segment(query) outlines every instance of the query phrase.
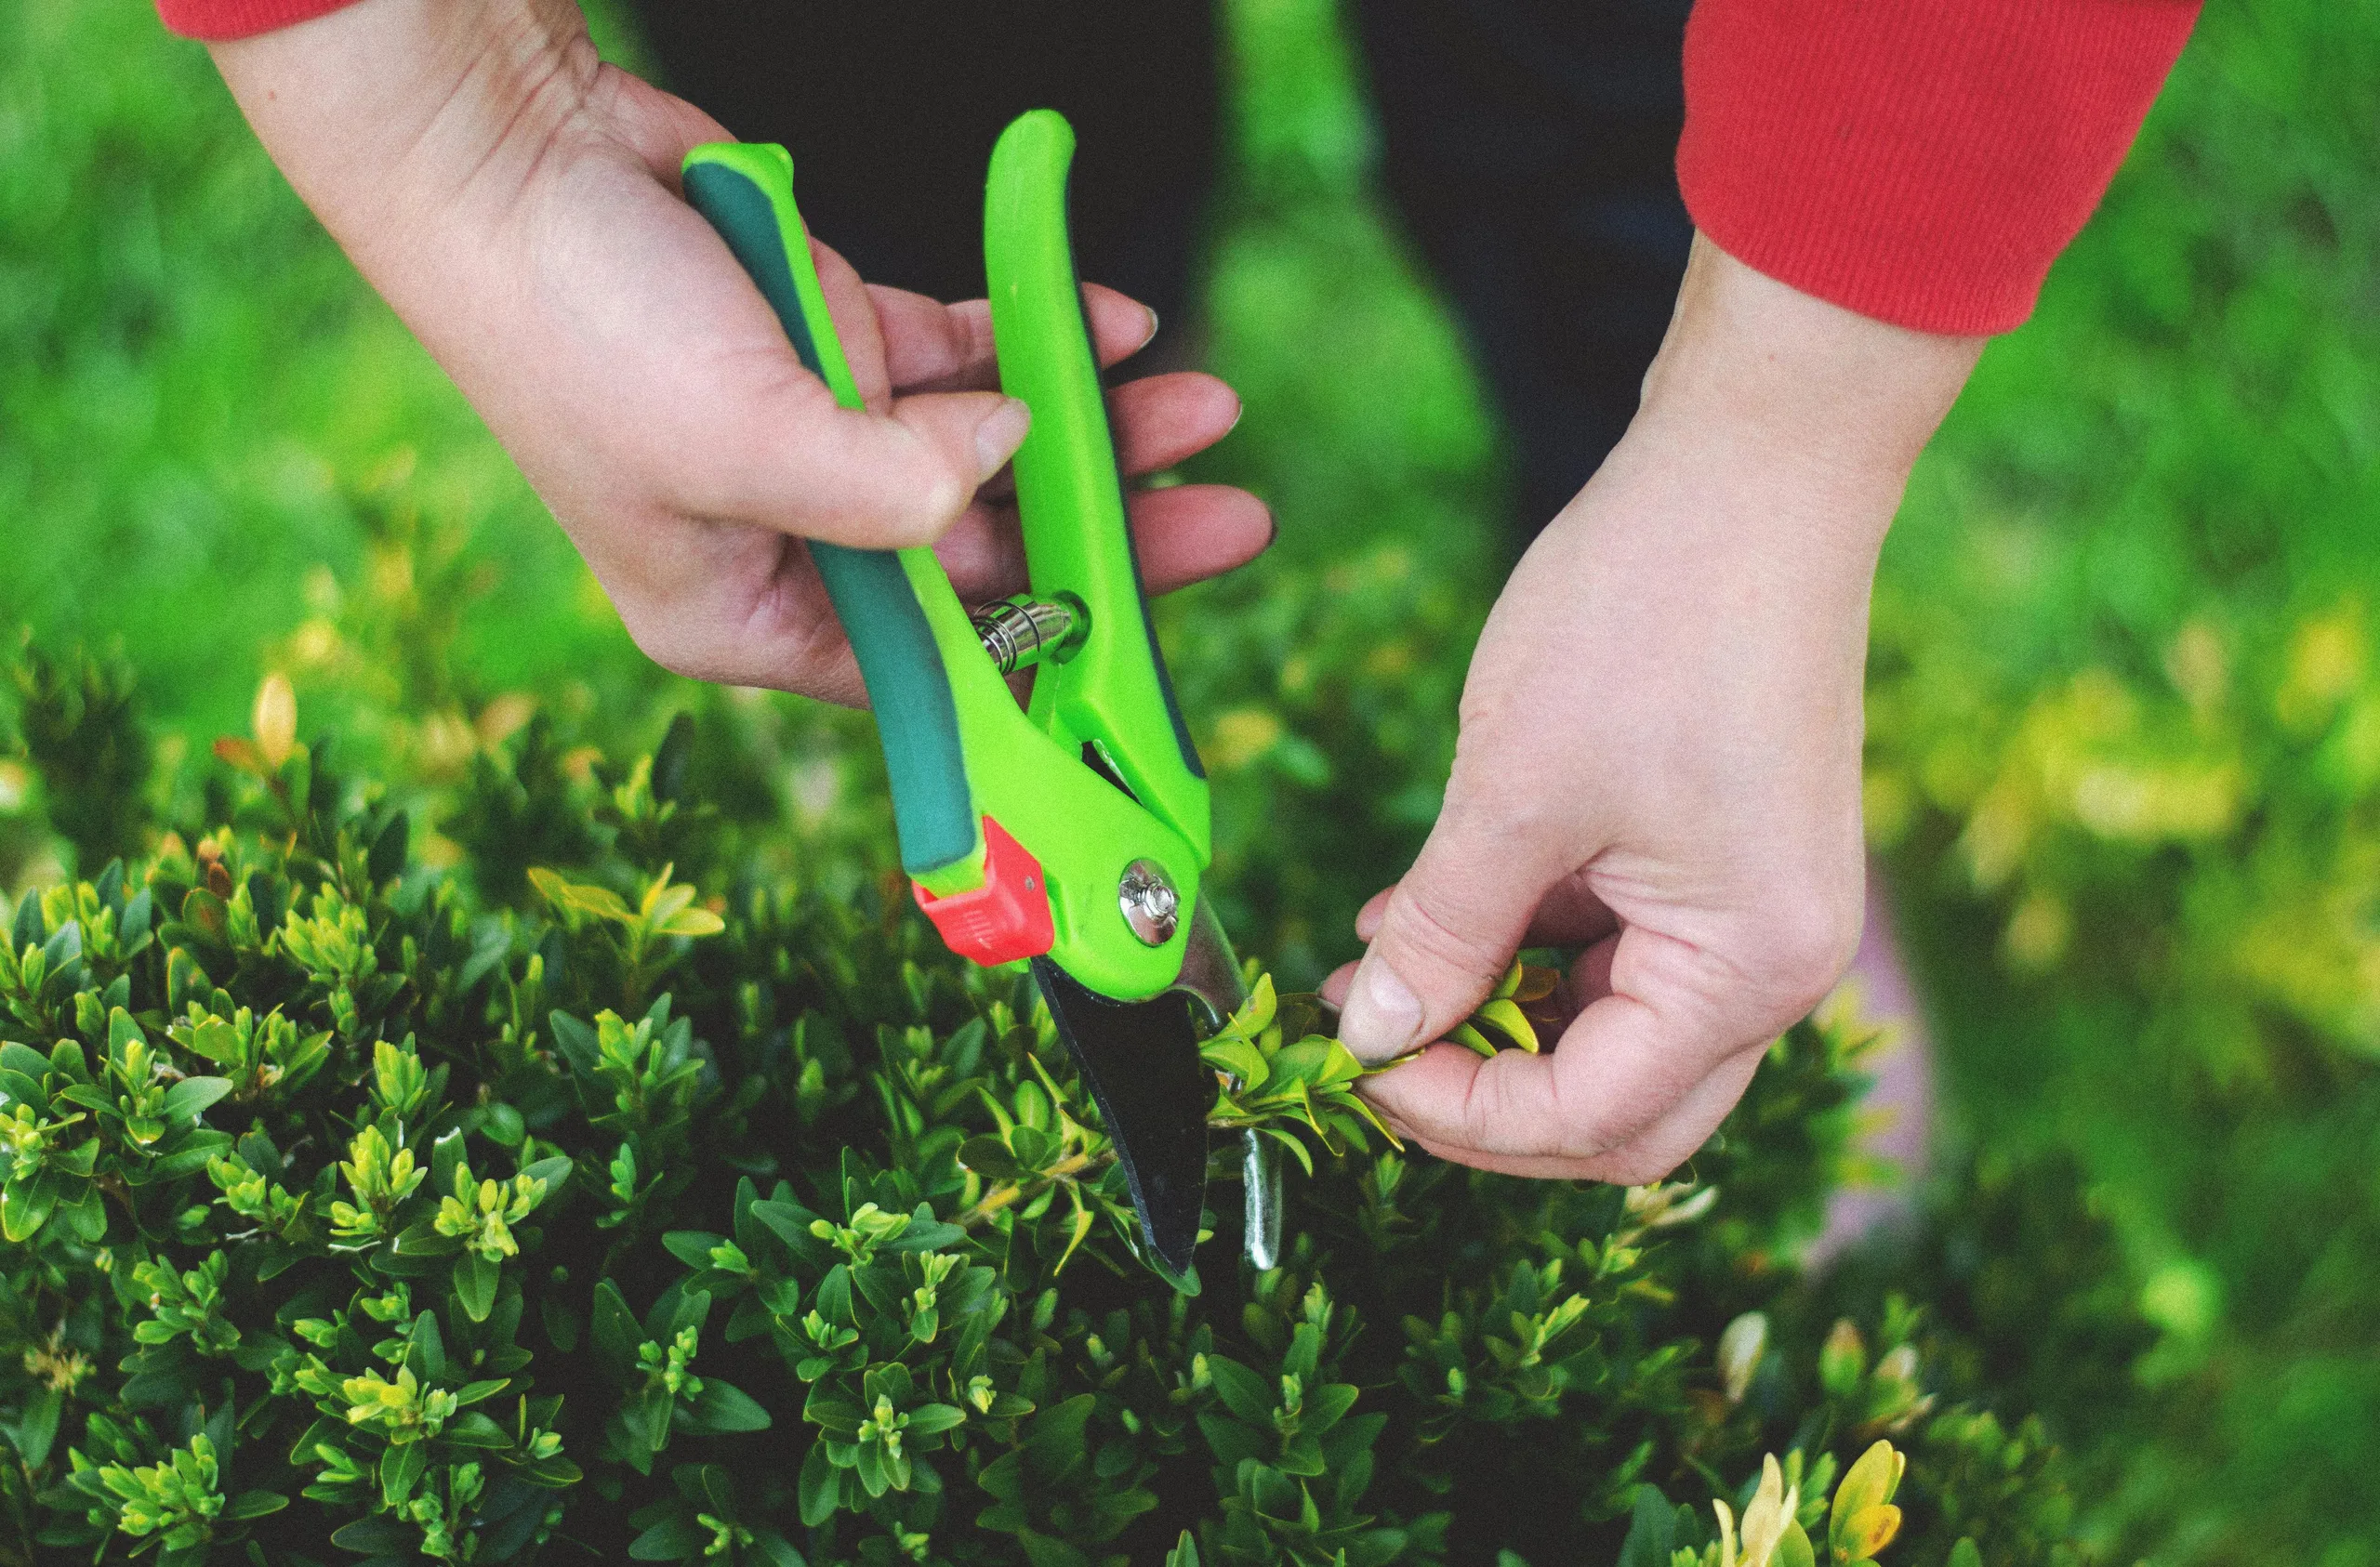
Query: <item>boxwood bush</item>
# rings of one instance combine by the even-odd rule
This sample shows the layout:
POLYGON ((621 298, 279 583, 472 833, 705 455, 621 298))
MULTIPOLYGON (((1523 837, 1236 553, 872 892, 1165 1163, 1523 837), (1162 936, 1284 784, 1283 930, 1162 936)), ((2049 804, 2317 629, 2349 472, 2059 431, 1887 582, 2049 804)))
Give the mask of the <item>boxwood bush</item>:
POLYGON ((1294 1142, 1285 1264, 1261 1274, 1239 1259, 1231 1158, 1219 1157, 1194 1292, 1176 1292, 1138 1260, 1119 1172, 1027 978, 952 959, 860 841, 732 784, 770 765, 734 703, 676 720, 649 755, 608 758, 543 715, 471 746, 436 789, 343 770, 331 736, 302 744, 289 685, 268 680, 249 735, 217 741, 202 784, 170 798, 91 756, 150 756, 125 676, 70 658, 27 665, 19 679, 22 756, 79 874, 28 891, 7 915, 0 994, 0 1561, 418 1562, 1573 1562, 2058 1561, 2071 1503, 2038 1426, 1938 1389, 1944 1329, 1897 1297, 1820 1310, 1793 1260, 1845 1174, 1865 1034, 1844 1011, 1781 1038, 1740 1110, 1676 1181, 1632 1190, 1488 1178, 1395 1148, 1367 1119, 1317 1006, 1269 985, 1210 1047, 1251 1081, 1215 1113, 1294 1142))

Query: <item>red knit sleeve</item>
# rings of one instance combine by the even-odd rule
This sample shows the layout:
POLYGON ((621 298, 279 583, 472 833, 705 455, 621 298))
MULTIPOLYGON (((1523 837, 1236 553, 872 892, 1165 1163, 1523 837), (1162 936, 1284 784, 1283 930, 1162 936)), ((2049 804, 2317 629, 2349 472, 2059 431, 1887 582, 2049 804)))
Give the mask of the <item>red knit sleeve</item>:
POLYGON ((237 39, 278 29, 341 8, 353 0, 157 0, 158 13, 167 28, 183 36, 212 41, 237 39))
POLYGON ((2198 0, 1696 0, 1687 27, 1685 65, 1687 114, 1676 166, 1696 226, 1730 256, 1781 282, 1871 316, 1941 334, 1988 334, 2009 330, 2028 317, 2051 262, 2082 227, 2115 172, 2197 18, 2198 0))

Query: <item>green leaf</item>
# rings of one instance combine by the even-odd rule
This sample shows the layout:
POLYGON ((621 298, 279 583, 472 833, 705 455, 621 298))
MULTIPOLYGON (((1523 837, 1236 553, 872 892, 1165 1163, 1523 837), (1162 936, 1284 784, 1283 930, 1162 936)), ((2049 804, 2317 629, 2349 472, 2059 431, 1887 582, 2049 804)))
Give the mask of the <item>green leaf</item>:
POLYGON ((1677 1513, 1659 1490, 1651 1484, 1639 1484, 1636 1489, 1630 1528, 1621 1547, 1615 1567, 1670 1567, 1676 1542, 1677 1513))
POLYGON ((1325 1073, 1330 1063, 1335 1041, 1317 1035, 1304 1038, 1283 1047, 1270 1060, 1272 1076, 1267 1085, 1267 1095, 1277 1096, 1288 1093, 1293 1085, 1309 1084, 1325 1073))
POLYGON ((1220 1399, 1235 1416, 1260 1429, 1270 1429, 1274 1411, 1278 1407, 1277 1389, 1248 1366, 1220 1354, 1209 1354, 1207 1363, 1212 1384, 1220 1399))
POLYGON ((455 1127, 437 1137, 431 1146, 430 1171, 426 1188, 434 1199, 453 1192, 455 1177, 463 1165, 466 1152, 464 1131, 459 1127, 455 1127))
POLYGON ((451 1256, 463 1250, 464 1242, 461 1237, 441 1233, 436 1230, 433 1216, 423 1218, 409 1225, 395 1237, 391 1246, 397 1255, 411 1258, 451 1256))
POLYGON ((574 1016, 557 1009, 549 1014, 548 1024, 557 1047, 575 1072, 593 1073, 601 1063, 600 1037, 594 1026, 574 1016))
POLYGON ((1448 1036, 1450 1041, 1460 1044, 1486 1058, 1492 1059, 1497 1052, 1496 1047, 1482 1032, 1466 1021, 1454 1026, 1448 1036))
POLYGON ((1837 1487, 1830 1511, 1830 1534, 1838 1554, 1842 1554, 1842 1532, 1856 1514, 1889 1502, 1896 1493, 1905 1462, 1888 1442, 1881 1439, 1867 1448, 1849 1468, 1837 1487))
POLYGON ((628 1555, 631 1560, 673 1561, 698 1559, 710 1537, 707 1531, 699 1529, 687 1514, 674 1513, 641 1533, 628 1545, 628 1555))
POLYGON ((0 1194, 0 1233, 10 1243, 25 1243, 40 1231, 54 1209, 57 1192, 52 1179, 45 1176, 27 1180, 10 1182, 0 1194))
POLYGON ((500 1264, 475 1251, 466 1251, 457 1258, 453 1271, 454 1284, 458 1302, 472 1323, 484 1323, 493 1310, 500 1276, 500 1264))
POLYGON ((725 928, 725 923, 720 915, 707 908, 687 907, 656 923, 654 928, 656 934, 693 939, 718 934, 725 928))
POLYGON ((452 1445, 479 1448, 506 1448, 513 1445, 512 1436, 502 1426, 484 1412, 471 1410, 447 1421, 441 1433, 441 1439, 452 1445))
POLYGON ((1069 1261, 1092 1231, 1094 1220, 1093 1211, 1082 1199, 1078 1186, 1069 1185, 1067 1192, 1072 1204, 1072 1214, 1066 1244, 1052 1270, 1052 1276, 1062 1273, 1069 1261))
POLYGON ((419 1540, 419 1533, 392 1517, 381 1515, 355 1521, 338 1529, 330 1535, 331 1543, 344 1549, 369 1556, 412 1555, 419 1540))
POLYGON ((755 1529, 753 1548, 759 1552, 767 1567, 808 1567, 805 1559, 782 1534, 774 1530, 755 1529))
MULTIPOLYGON (((1164 1567, 1200 1567, 1200 1560, 1197 1547, 1190 1532, 1185 1529, 1165 1560, 1164 1567)), ((1661 1567, 1668 1567, 1665 1560, 1661 1567)))
POLYGON ((1231 1035, 1219 1035, 1200 1047, 1202 1061, 1211 1070, 1226 1073, 1238 1081, 1244 1089, 1251 1092, 1261 1089, 1269 1073, 1263 1053, 1253 1044, 1231 1035))
POLYGON ((519 1173, 533 1181, 544 1183, 545 1191, 533 1208, 551 1201, 572 1178, 575 1167, 572 1160, 565 1156, 557 1155, 536 1160, 522 1167, 519 1173))
POLYGON ((389 882, 403 874, 406 861, 409 843, 409 816, 400 810, 392 814, 373 839, 367 861, 367 873, 376 884, 389 882))
POLYGON ((108 1048, 111 1058, 120 1058, 129 1046, 145 1043, 145 1035, 136 1021, 123 1007, 111 1008, 108 1020, 108 1048))
POLYGON ((728 1434, 769 1429, 773 1422, 769 1412, 749 1395, 719 1378, 705 1376, 701 1391, 691 1403, 681 1406, 678 1416, 678 1428, 694 1435, 728 1434))
POLYGON ((424 1382, 434 1383, 443 1381, 446 1369, 446 1358, 442 1333, 435 1314, 425 1308, 416 1318, 412 1325, 405 1363, 424 1382))
POLYGON ((806 1527, 816 1528, 826 1523, 840 1508, 841 1474, 829 1460, 825 1441, 813 1442, 802 1466, 799 1480, 799 1507, 800 1519, 806 1527))
POLYGON ((382 1454, 378 1468, 379 1480, 384 1507, 395 1508, 406 1501, 428 1465, 428 1445, 420 1441, 388 1447, 382 1454))
POLYGON ((1523 1050, 1535 1054, 1540 1047, 1534 1029, 1516 1003, 1501 997, 1488 1000, 1479 1007, 1473 1016, 1501 1032, 1523 1050))
POLYGON ((1019 1539, 1030 1567, 1091 1567, 1091 1560, 1080 1551, 1062 1541, 1028 1530, 1020 1531, 1019 1539))
POLYGON ((151 1162, 147 1175, 148 1181, 167 1181, 196 1174, 203 1170, 212 1159, 229 1151, 235 1140, 227 1133, 205 1129, 192 1129, 178 1134, 161 1147, 171 1147, 172 1152, 161 1154, 151 1162))
POLYGON ((1249 997, 1234 1014, 1226 1026, 1226 1032, 1252 1040, 1263 1034, 1273 1022, 1278 1008, 1278 997, 1272 977, 1267 973, 1260 976, 1249 997))
POLYGON ((1272 1139, 1286 1146, 1298 1161, 1304 1174, 1311 1179, 1315 1172, 1313 1159, 1302 1139, 1293 1133, 1276 1127, 1259 1127, 1261 1134, 1272 1139))
POLYGON ((37 1468, 46 1459, 54 1442, 65 1400, 62 1392, 46 1386, 37 1386, 24 1395, 21 1414, 15 1433, 17 1450, 27 1468, 37 1468))
POLYGON ((967 1168, 994 1181, 1015 1181, 1025 1173, 1004 1140, 996 1137, 980 1135, 967 1139, 959 1150, 959 1162, 967 1168))
POLYGON ((269 1515, 286 1508, 290 1499, 283 1494, 262 1490, 252 1490, 238 1494, 228 1500, 221 1515, 227 1521, 237 1521, 269 1515))

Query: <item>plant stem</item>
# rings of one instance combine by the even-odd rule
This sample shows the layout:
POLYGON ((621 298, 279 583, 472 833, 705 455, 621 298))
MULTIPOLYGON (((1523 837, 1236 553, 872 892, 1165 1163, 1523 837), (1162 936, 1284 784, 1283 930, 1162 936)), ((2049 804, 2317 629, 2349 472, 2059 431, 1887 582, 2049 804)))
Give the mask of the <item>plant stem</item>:
MULTIPOLYGON (((999 1211, 1063 1181, 1072 1181, 1105 1166, 1117 1156, 1112 1145, 1097 1152, 1078 1153, 1026 1179, 1002 1183, 992 1188, 975 1204, 950 1220, 963 1230, 972 1230, 999 1211)), ((1239 1130, 1269 1124, 1275 1117, 1261 1115, 1211 1117, 1207 1124, 1210 1130, 1239 1130)))
POLYGON ((1063 1181, 1071 1181, 1089 1172, 1104 1166, 1117 1157, 1112 1145, 1095 1153, 1078 1153, 1025 1180, 1004 1182, 987 1192, 981 1200, 951 1220, 962 1230, 972 1230, 1000 1210, 1063 1181))

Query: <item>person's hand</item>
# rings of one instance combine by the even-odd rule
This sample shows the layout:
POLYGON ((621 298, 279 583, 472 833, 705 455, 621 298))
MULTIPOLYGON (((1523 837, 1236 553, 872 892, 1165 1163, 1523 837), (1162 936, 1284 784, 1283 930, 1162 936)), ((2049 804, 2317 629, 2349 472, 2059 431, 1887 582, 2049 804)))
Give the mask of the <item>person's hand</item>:
MULTIPOLYGON (((214 48, 226 82, 295 188, 469 399, 588 559, 641 648, 679 673, 858 702, 857 672, 801 539, 886 548, 936 541, 959 593, 972 602, 1025 586, 1012 508, 980 494, 1026 434, 1026 409, 998 393, 987 309, 870 287, 824 244, 814 248, 830 309, 868 410, 845 411, 799 362, 768 308, 722 244, 679 195, 677 166, 687 149, 729 134, 698 110, 598 60, 572 0, 365 0, 326 17, 214 48)), ((1149 589, 1158 592, 1239 565, 1269 543, 1273 525, 1263 505, 1238 490, 1186 485, 1133 496, 1132 518, 1149 589)), ((1236 398, 1214 377, 1181 373, 1129 383, 1111 396, 1111 421, 1128 476, 1169 467, 1220 438, 1238 416, 1236 398)), ((1116 362, 1147 341, 1155 318, 1121 295, 1091 288, 1086 302, 1102 362, 1116 362)))
POLYGON ((1475 1007, 1524 944, 1583 947, 1562 990, 1571 1019, 1550 1051, 1481 1056, 1444 1043, 1366 1084, 1390 1123, 1437 1155, 1505 1173, 1638 1183, 1667 1174, 1701 1145, 1742 1093, 1766 1045, 1835 982, 1856 949, 1862 908, 1861 701, 1868 600, 1876 555, 1912 463, 1972 367, 1978 342, 1924 336, 1854 315, 1763 277, 1699 240, 1674 320, 1630 431, 1592 481, 1529 549, 1488 619, 1467 678, 1458 752, 1440 820, 1408 876, 1367 904, 1357 925, 1370 950, 1325 988, 1343 1002, 1342 1034, 1358 1056, 1376 1062, 1439 1038, 1475 1007))

